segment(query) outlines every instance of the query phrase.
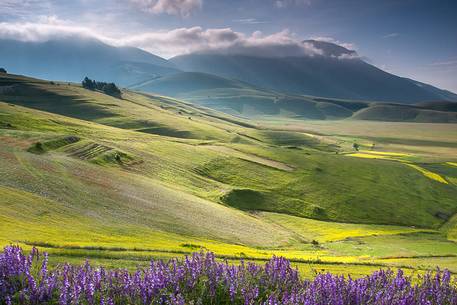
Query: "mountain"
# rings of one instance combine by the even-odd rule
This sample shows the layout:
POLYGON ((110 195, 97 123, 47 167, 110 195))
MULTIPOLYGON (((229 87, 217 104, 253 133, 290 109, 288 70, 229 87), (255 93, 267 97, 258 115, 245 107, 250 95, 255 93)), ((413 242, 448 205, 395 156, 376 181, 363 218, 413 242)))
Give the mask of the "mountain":
POLYGON ((233 80, 205 73, 197 72, 182 72, 155 78, 129 87, 132 89, 149 92, 153 92, 165 95, 174 96, 180 96, 178 95, 203 90, 208 90, 220 88, 235 88, 239 89, 244 88, 253 88, 252 86, 237 80, 233 80))
MULTIPOLYGON (((368 107, 354 113, 351 119, 362 120, 382 121, 403 122, 438 123, 457 123, 457 112, 452 110, 445 109, 441 110, 434 109, 432 102, 430 106, 422 106, 380 103, 374 103, 368 107)), ((445 105, 440 103, 444 108, 451 108, 453 103, 449 102, 445 105)))
POLYGON ((322 51, 322 55, 295 57, 265 57, 241 55, 203 54, 191 54, 178 56, 169 60, 184 71, 204 72, 232 79, 238 79, 256 86, 293 94, 303 94, 323 97, 408 103, 414 103, 437 100, 457 101, 457 94, 406 78, 400 77, 386 72, 362 60, 355 51, 350 50, 332 43, 312 40, 303 41, 322 51))
POLYGON ((280 116, 307 119, 339 119, 350 118, 368 120, 438 122, 456 122, 455 106, 447 101, 457 100, 456 94, 418 82, 387 73, 363 61, 354 51, 329 42, 309 40, 303 42, 320 50, 321 55, 277 58, 239 55, 201 54, 184 55, 167 60, 134 47, 114 47, 92 38, 75 37, 42 42, 24 42, 12 40, 0 40, 0 66, 4 66, 8 71, 46 79, 80 82, 85 75, 96 80, 114 82, 121 86, 139 91, 156 93, 182 99, 234 115, 247 117, 280 116), (389 105, 380 105, 369 101, 396 102, 389 105), (423 104, 409 107, 400 104, 414 104, 419 102, 423 104))
MULTIPOLYGON (((342 102, 340 106, 336 101, 316 101, 308 97, 286 95, 266 89, 260 89, 252 85, 233 79, 224 78, 210 74, 198 72, 182 72, 157 78, 129 87, 129 89, 146 92, 156 93, 182 99, 220 111, 234 115, 250 117, 267 115, 300 117, 306 119, 336 119, 350 117, 353 113, 350 102, 342 102)), ((363 103, 363 107, 367 107, 368 103, 363 103)))
POLYGON ((156 93, 182 99, 190 102, 233 115, 251 118, 259 118, 273 116, 303 119, 326 120, 344 119, 348 118, 359 120, 436 123, 457 123, 457 102, 435 101, 408 105, 410 104, 387 103, 337 99, 287 94, 259 88, 237 80, 224 78, 210 74, 198 72, 180 72, 140 83, 129 88, 138 91, 156 93))
POLYGON ((73 37, 71 38, 51 40, 43 42, 25 42, 14 40, 0 40, 0 66, 4 66, 8 71, 18 74, 23 74, 46 79, 79 82, 86 76, 97 80, 114 82, 120 85, 125 86, 177 72, 176 66, 164 59, 137 48, 129 47, 116 47, 108 45, 98 40, 90 38, 73 37))
POLYGON ((322 53, 323 56, 330 57, 339 57, 343 56, 350 57, 358 57, 357 52, 353 50, 350 50, 344 47, 330 42, 318 40, 304 40, 303 43, 307 44, 311 44, 314 48, 319 49, 322 53))

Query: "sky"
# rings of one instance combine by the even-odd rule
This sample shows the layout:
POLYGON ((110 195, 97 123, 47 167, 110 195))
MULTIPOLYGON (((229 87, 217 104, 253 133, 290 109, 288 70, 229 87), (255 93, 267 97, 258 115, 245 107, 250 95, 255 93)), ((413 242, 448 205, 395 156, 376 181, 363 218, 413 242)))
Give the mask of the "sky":
POLYGON ((0 0, 0 38, 40 41, 72 35, 93 36, 109 44, 135 46, 166 58, 181 54, 214 50, 236 53, 250 53, 268 56, 311 55, 317 51, 311 47, 300 42, 307 39, 314 39, 330 41, 355 50, 366 61, 390 73, 419 80, 457 93, 457 0, 264 0, 68 0, 0 0))

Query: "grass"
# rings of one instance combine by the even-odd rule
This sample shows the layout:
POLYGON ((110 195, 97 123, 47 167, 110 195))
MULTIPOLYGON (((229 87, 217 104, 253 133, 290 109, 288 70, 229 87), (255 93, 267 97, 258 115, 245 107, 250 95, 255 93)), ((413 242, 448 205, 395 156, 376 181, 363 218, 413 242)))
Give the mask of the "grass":
POLYGON ((448 256, 455 250, 457 197, 457 174, 453 165, 456 147, 451 144, 454 133, 451 125, 403 125, 401 132, 381 123, 328 122, 328 126, 311 122, 306 126, 291 119, 285 124, 258 124, 169 98, 124 91, 122 100, 83 89, 76 85, 58 84, 9 76, 11 81, 22 82, 22 95, 0 96, 0 164, 0 244, 18 243, 29 248, 34 244, 58 256, 57 264, 64 261, 81 262, 88 256, 103 265, 132 267, 146 263, 151 257, 162 258, 185 254, 201 248, 215 252, 219 257, 264 260, 275 254, 290 258, 311 276, 316 269, 361 275, 382 267, 401 265, 421 269, 427 257, 453 269, 457 263, 449 258, 441 262, 436 256, 448 256), (364 145, 361 153, 371 158, 349 158, 354 140, 364 145), (447 184, 431 179, 424 172, 438 174, 447 184), (367 150, 376 137, 376 151, 367 150))
POLYGON ((375 151, 367 151, 361 150, 361 153, 365 153, 373 155, 389 156, 396 157, 404 157, 408 156, 408 154, 400 153, 391 152, 375 151))
POLYGON ((399 161, 412 168, 415 169, 421 173, 426 177, 433 180, 445 184, 449 183, 443 177, 438 174, 424 168, 416 164, 412 164, 407 160, 401 158, 409 155, 405 154, 386 152, 366 152, 363 151, 361 152, 347 154, 348 156, 360 158, 371 159, 379 159, 384 160, 399 161))
POLYGON ((358 153, 354 153, 348 154, 348 156, 361 158, 374 159, 394 160, 391 156, 387 155, 381 155, 368 153, 356 152, 358 153))
POLYGON ((293 163, 285 159, 286 163, 294 166, 294 172, 286 172, 266 167, 242 160, 221 158, 209 161, 202 167, 197 168, 199 173, 219 182, 235 187, 222 197, 222 201, 231 206, 244 210, 256 210, 285 213, 297 216, 336 221, 406 225, 415 225, 425 227, 436 227, 440 222, 434 214, 453 210, 452 188, 436 185, 434 181, 400 163, 381 163, 377 160, 357 160, 348 158, 342 155, 315 154, 311 155, 302 155, 299 150, 293 163), (431 199, 432 189, 440 193, 440 206, 435 205, 431 199), (430 209, 435 211, 430 213, 430 209))
POLYGON ((413 164, 406 164, 409 166, 417 170, 423 174, 426 177, 441 183, 448 184, 448 182, 439 175, 423 168, 417 165, 413 164))
POLYGON ((371 225, 347 223, 341 223, 321 221, 282 214, 274 213, 260 213, 259 217, 266 219, 299 235, 305 240, 309 242, 314 240, 320 243, 332 242, 336 241, 345 240, 349 238, 370 236, 389 235, 393 235, 424 231, 425 230, 408 227, 381 225, 371 225))

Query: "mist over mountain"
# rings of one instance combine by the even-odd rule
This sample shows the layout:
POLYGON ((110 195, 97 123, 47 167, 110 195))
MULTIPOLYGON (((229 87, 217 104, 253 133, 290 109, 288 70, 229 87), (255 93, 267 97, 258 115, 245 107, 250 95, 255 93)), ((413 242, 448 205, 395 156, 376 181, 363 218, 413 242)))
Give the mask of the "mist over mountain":
POLYGON ((23 74, 46 79, 79 82, 86 76, 99 80, 113 82, 126 86, 139 82, 176 72, 174 65, 163 58, 134 47, 114 47, 92 38, 85 38, 76 36, 71 38, 63 38, 41 42, 27 42, 12 40, 0 39, 0 66, 4 66, 7 70, 17 74, 23 74))
POLYGON ((312 46, 316 49, 321 51, 321 55, 323 56, 330 57, 344 57, 348 58, 353 57, 358 57, 358 55, 356 51, 348 49, 344 47, 337 44, 326 41, 310 39, 311 40, 304 40, 303 42, 304 44, 308 44, 312 46))

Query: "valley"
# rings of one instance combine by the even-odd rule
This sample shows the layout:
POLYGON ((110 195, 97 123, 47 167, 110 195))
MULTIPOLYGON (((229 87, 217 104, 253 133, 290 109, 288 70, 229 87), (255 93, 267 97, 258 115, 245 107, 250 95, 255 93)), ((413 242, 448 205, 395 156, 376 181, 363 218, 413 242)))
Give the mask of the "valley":
POLYGON ((17 244, 26 249, 35 246, 52 254, 51 265, 67 261, 78 264, 87 259, 105 266, 133 268, 146 265, 151 258, 170 258, 201 250, 213 252, 220 258, 262 261, 276 255, 287 257, 308 277, 323 271, 361 276, 382 268, 401 268, 412 273, 435 269, 436 265, 457 273, 457 187, 456 146, 457 130, 454 124, 368 121, 351 119, 319 121, 270 116, 253 119, 232 115, 177 99, 123 89, 121 99, 84 89, 79 84, 47 81, 9 74, 0 74, 0 93, 0 187, 1 191, 0 240, 1 245, 17 244), (354 142, 360 145, 359 152, 353 148, 354 142))

